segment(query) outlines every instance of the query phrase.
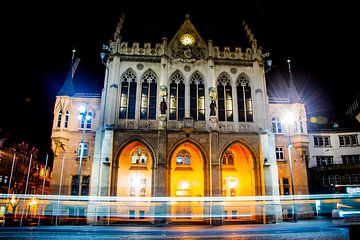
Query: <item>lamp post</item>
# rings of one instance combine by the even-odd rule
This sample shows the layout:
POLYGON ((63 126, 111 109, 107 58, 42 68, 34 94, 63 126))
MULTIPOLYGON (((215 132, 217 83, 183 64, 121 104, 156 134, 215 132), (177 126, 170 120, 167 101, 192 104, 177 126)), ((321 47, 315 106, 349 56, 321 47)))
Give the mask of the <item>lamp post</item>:
MULTIPOLYGON (((286 126, 286 133, 288 150, 289 160, 290 176, 291 180, 291 184, 292 194, 294 196, 295 195, 294 186, 294 180, 292 166, 292 159, 291 150, 292 146, 290 138, 289 128, 289 124, 294 122, 295 121, 295 117, 293 113, 291 112, 286 112, 284 117, 283 120, 286 126)), ((294 197, 293 198, 294 217, 294 222, 297 222, 298 220, 297 211, 297 207, 295 202, 294 197)))
POLYGON ((80 113, 81 125, 83 125, 81 141, 80 146, 80 150, 78 175, 78 194, 80 197, 81 193, 81 186, 80 182, 81 178, 82 160, 84 155, 84 140, 85 130, 87 126, 87 121, 91 119, 91 116, 87 110, 87 108, 85 107, 81 107, 80 109, 80 113))

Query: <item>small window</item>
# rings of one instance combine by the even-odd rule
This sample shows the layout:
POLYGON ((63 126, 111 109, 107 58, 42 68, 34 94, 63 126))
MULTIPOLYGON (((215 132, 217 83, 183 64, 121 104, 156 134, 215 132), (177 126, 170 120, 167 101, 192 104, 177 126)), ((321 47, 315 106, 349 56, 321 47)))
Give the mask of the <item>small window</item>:
POLYGON ((185 149, 180 150, 176 157, 176 165, 191 165, 191 156, 189 152, 185 149))
POLYGON ((237 210, 232 210, 232 219, 237 219, 237 210))
POLYGON ((78 158, 86 158, 88 155, 88 143, 81 143, 79 144, 78 153, 78 158), (82 147, 83 145, 83 153, 81 153, 82 147))
POLYGON ((314 138, 314 146, 317 147, 331 147, 330 136, 316 136, 312 137, 314 138))
POLYGON ((56 127, 59 128, 60 128, 61 124, 62 116, 62 111, 61 109, 58 113, 57 119, 57 123, 56 127))
POLYGON ((68 128, 69 119, 70 115, 69 111, 66 111, 64 124, 64 128, 68 128))
POLYGON ((147 163, 147 155, 145 149, 141 148, 139 148, 135 150, 132 155, 131 162, 133 164, 137 164, 146 165, 147 163))
POLYGON ((284 149, 281 147, 277 147, 275 148, 276 152, 275 150, 276 155, 276 159, 280 160, 284 160, 284 149))
POLYGON ((139 219, 144 219, 145 217, 145 211, 143 210, 139 210, 139 219))
POLYGON ((129 210, 129 219, 135 219, 135 210, 129 210))
POLYGON ((340 146, 354 146, 358 145, 358 142, 357 135, 346 135, 342 136, 339 136, 339 140, 340 146))
POLYGON ((233 166, 234 164, 234 157, 233 153, 229 150, 227 150, 224 155, 222 160, 222 164, 224 165, 228 165, 229 167, 229 165, 233 166))
POLYGON ((273 117, 275 118, 272 118, 272 132, 275 133, 282 133, 282 125, 280 119, 276 117, 277 118, 273 117))

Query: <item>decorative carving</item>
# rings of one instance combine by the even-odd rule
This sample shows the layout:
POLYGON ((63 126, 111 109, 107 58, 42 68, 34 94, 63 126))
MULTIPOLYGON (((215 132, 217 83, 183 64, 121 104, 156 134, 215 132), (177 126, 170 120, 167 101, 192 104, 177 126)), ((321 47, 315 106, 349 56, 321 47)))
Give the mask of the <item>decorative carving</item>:
POLYGON ((185 65, 184 68, 185 71, 187 72, 191 71, 191 66, 187 65, 185 65))
POLYGON ((144 65, 140 63, 136 65, 136 66, 138 70, 142 70, 144 67, 144 65))
POLYGON ((216 104, 214 100, 212 100, 210 104, 210 116, 216 116, 216 104))
POLYGON ((236 74, 237 72, 237 68, 234 68, 234 67, 230 69, 230 71, 232 74, 236 74))
POLYGON ((166 102, 164 97, 163 97, 161 102, 160 105, 161 114, 166 114, 167 106, 166 102))

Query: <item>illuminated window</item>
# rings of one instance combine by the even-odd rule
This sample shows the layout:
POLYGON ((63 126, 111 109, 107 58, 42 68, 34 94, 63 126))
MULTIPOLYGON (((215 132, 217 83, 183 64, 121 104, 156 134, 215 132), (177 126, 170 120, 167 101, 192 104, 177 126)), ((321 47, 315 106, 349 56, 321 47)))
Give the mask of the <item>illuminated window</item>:
POLYGON ((172 120, 180 120, 184 118, 185 114, 185 88, 184 79, 180 72, 178 71, 177 71, 171 76, 170 81, 170 100, 169 119, 172 120))
POLYGON ((272 120, 272 132, 275 133, 282 133, 282 125, 280 119, 276 117, 273 117, 272 120))
MULTIPOLYGON (((83 149, 82 158, 86 158, 88 154, 88 143, 83 143, 83 149)), ((81 156, 81 149, 82 143, 80 143, 78 149, 78 158, 82 157, 81 156)))
POLYGON ((233 121, 233 112, 232 93, 232 89, 230 79, 225 73, 221 73, 218 79, 217 91, 218 99, 218 107, 219 121, 233 121))
POLYGON ((302 118, 300 116, 299 120, 300 130, 301 133, 304 133, 304 128, 302 118))
POLYGON ((62 111, 61 109, 58 113, 57 119, 57 123, 56 127, 59 128, 60 128, 61 124, 62 115, 62 111))
POLYGON ((64 128, 68 128, 69 119, 70 115, 69 111, 66 111, 65 117, 64 128))
POLYGON ((123 75, 121 81, 121 88, 119 116, 120 119, 134 119, 135 117, 136 94, 136 86, 137 86, 135 73, 130 69, 128 69, 123 75))
POLYGON ((135 210, 129 210, 129 219, 135 219, 135 210))
POLYGON ((146 152, 143 148, 139 148, 135 150, 132 155, 131 163, 134 164, 139 164, 146 165, 147 161, 147 157, 146 152))
POLYGON ((156 119, 156 103, 157 87, 156 78, 155 74, 151 71, 148 71, 143 75, 142 80, 141 102, 140 109, 140 119, 156 119))
POLYGON ((80 117, 81 115, 80 122, 80 127, 81 129, 84 128, 84 124, 86 128, 87 129, 91 129, 92 123, 92 118, 93 114, 90 112, 87 112, 83 114, 86 114, 86 116, 83 116, 81 112, 80 117))
POLYGON ((333 163, 333 156, 316 156, 316 158, 317 166, 321 166, 332 165, 333 163))
POLYGON ((191 156, 189 152, 185 149, 183 149, 177 154, 176 159, 176 165, 190 165, 191 163, 191 156))
POLYGON ((283 178, 283 195, 290 195, 290 189, 289 182, 288 178, 283 178))
POLYGON ((190 83, 191 81, 190 88, 190 116, 195 120, 201 121, 205 120, 205 93, 204 88, 203 79, 200 74, 196 72, 191 78, 190 83))
POLYGON ((234 156, 231 151, 227 150, 224 155, 222 160, 222 164, 225 165, 234 165, 234 156))
POLYGON ((243 74, 240 74, 237 80, 237 97, 238 107, 239 121, 242 122, 252 122, 253 120, 253 110, 251 94, 251 90, 249 78, 245 75, 247 74, 241 73, 243 74))

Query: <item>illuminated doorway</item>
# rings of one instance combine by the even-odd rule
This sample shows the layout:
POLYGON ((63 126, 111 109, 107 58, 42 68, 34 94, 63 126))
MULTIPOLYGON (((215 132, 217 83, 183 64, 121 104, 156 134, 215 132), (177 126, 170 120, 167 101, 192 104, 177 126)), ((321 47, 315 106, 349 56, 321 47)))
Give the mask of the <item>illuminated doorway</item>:
POLYGON ((225 221, 255 221, 256 215, 256 208, 255 201, 251 200, 243 200, 239 201, 236 197, 247 196, 256 196, 255 186, 254 159, 252 155, 246 147, 239 143, 234 143, 227 148, 222 155, 221 159, 222 177, 222 196, 226 197, 224 205, 224 211, 225 221))
MULTIPOLYGON (((124 147, 119 156, 118 161, 116 188, 116 195, 119 197, 129 197, 133 198, 138 197, 151 197, 152 195, 151 188, 152 190, 152 157, 148 148, 143 144, 141 142, 135 141, 124 147)), ((129 201, 118 204, 117 208, 117 213, 120 218, 119 220, 140 221, 148 221, 151 214, 150 202, 140 201, 129 201)))
POLYGON ((195 201, 187 202, 189 201, 181 201, 181 197, 204 197, 204 160, 202 155, 198 148, 193 144, 189 142, 185 142, 177 147, 173 152, 171 157, 170 188, 170 196, 178 199, 173 201, 171 206, 172 221, 198 221, 203 219, 203 203, 195 201))

